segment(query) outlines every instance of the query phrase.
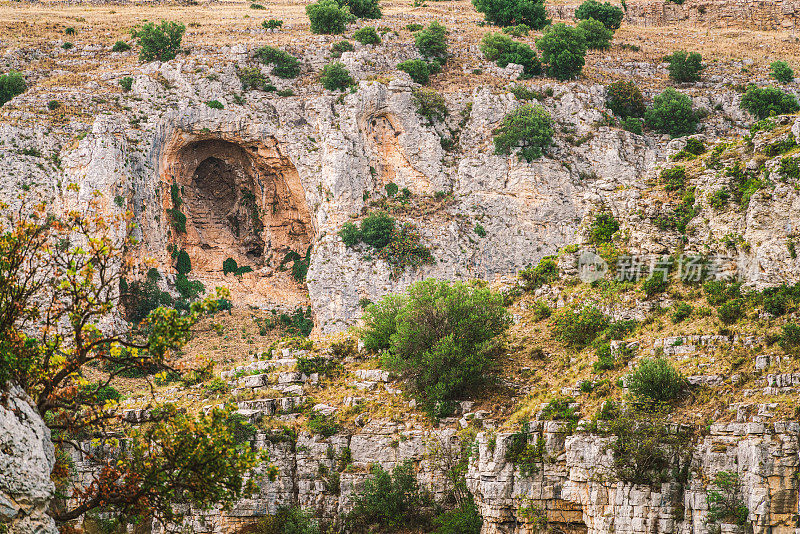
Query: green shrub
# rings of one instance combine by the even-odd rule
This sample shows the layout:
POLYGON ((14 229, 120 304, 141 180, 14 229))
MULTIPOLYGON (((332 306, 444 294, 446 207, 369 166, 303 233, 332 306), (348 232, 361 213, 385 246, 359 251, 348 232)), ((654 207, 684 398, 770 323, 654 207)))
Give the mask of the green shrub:
POLYGON ((168 292, 161 291, 157 283, 161 277, 157 270, 151 269, 144 281, 134 281, 129 284, 120 284, 121 295, 121 299, 125 312, 126 319, 131 323, 138 324, 148 316, 150 312, 160 307, 173 307, 174 301, 168 292))
POLYGON ((415 88, 412 92, 412 102, 418 114, 427 119, 431 124, 436 120, 443 120, 448 114, 446 104, 443 96, 434 90, 422 87, 423 88, 415 88))
POLYGON ((681 166, 676 166, 671 168, 663 169, 660 174, 660 178, 665 187, 665 190, 670 191, 674 191, 683 190, 686 185, 686 176, 685 167, 681 166))
POLYGON ((734 471, 720 471, 715 474, 712 485, 716 489, 708 489, 706 496, 708 507, 707 522, 714 523, 732 521, 740 527, 744 527, 748 525, 749 510, 743 500, 737 496, 739 491, 740 482, 738 474, 734 471))
POLYGON ((237 69, 237 75, 242 85, 242 89, 245 91, 252 89, 256 89, 265 90, 269 82, 258 67, 241 67, 237 69))
POLYGON ((554 337, 563 343, 579 350, 591 344, 610 324, 609 319, 599 310, 592 306, 566 306, 555 311, 551 319, 554 337))
POLYGON ((794 78, 794 73, 790 66, 784 61, 774 61, 770 66, 772 75, 778 82, 786 84, 791 82, 794 78))
POLYGON ((76 30, 75 27, 66 27, 64 31, 65 35, 74 35, 76 34, 76 30))
POLYGON ((324 88, 331 91, 344 90, 356 84, 354 79, 353 79, 343 63, 337 61, 328 64, 324 67, 321 75, 320 80, 324 88))
POLYGON ((251 8, 249 9, 261 10, 265 10, 266 8, 264 5, 256 3, 251 3, 249 7, 251 8))
POLYGON ((669 285, 669 279, 667 274, 663 271, 655 271, 642 282, 642 289, 648 299, 666 291, 669 285))
POLYGON ((388 197, 394 197, 397 193, 399 191, 399 187, 393 182, 388 182, 384 187, 388 197))
POLYGON ((579 75, 585 63, 585 57, 587 49, 583 31, 562 23, 557 23, 546 28, 543 36, 536 40, 537 47, 542 53, 542 61, 547 64, 546 72, 550 76, 562 81, 567 80, 579 75))
POLYGON ((415 33, 415 43, 418 50, 423 57, 430 58, 446 58, 447 54, 447 28, 435 20, 425 28, 415 33))
POLYGON ((544 0, 471 0, 477 11, 484 14, 486 22, 499 26, 507 26, 523 24, 535 30, 539 30, 550 24, 544 4, 544 0))
POLYGON ((593 371, 596 373, 601 373, 605 371, 612 370, 616 367, 616 362, 609 343, 604 343, 597 348, 595 353, 597 358, 597 361, 593 363, 593 371))
POLYGON ((282 50, 268 46, 258 49, 255 53, 255 57, 263 63, 274 65, 272 72, 275 76, 287 79, 296 78, 300 73, 300 67, 299 60, 292 55, 282 50))
POLYGON ((740 290, 741 284, 729 284, 728 282, 721 280, 709 280, 703 284, 703 288, 706 298, 710 305, 714 306, 718 306, 726 302, 731 299, 740 298, 741 294, 740 290))
POLYGON ((690 317, 693 311, 693 307, 687 303, 683 302, 677 302, 673 304, 672 309, 670 316, 672 322, 676 324, 681 322, 690 317))
POLYGON ((736 323, 743 314, 742 305, 741 301, 738 299, 733 299, 721 304, 718 309, 718 317, 724 324, 728 325, 736 323))
POLYGON ((217 100, 211 100, 206 102, 206 104, 209 108, 216 109, 222 109, 225 107, 222 103, 217 100))
POLYGON ((575 407, 572 406, 574 399, 570 397, 555 397, 550 400, 541 411, 540 420, 565 421, 569 423, 568 432, 572 432, 579 421, 580 417, 575 407))
POLYGON ((433 522, 435 529, 434 534, 480 534, 483 522, 483 520, 470 494, 459 507, 448 511, 434 518, 433 522))
POLYGON ((184 24, 172 21, 163 21, 157 26, 152 22, 148 22, 141 26, 131 30, 132 37, 136 39, 141 48, 139 56, 141 62, 160 61, 168 61, 174 59, 179 51, 182 39, 186 28, 184 24))
POLYGON ((575 18, 579 20, 584 20, 593 19, 599 21, 609 30, 617 30, 620 26, 624 15, 622 9, 607 2, 601 3, 596 0, 587 0, 578 7, 575 12, 575 18))
POLYGON ((350 42, 346 40, 342 40, 335 43, 331 46, 331 57, 336 58, 340 58, 344 52, 354 51, 354 46, 350 42))
POLYGON ((0 75, 0 107, 16 96, 23 93, 28 88, 22 73, 12 70, 8 74, 0 75))
POLYGON ((509 154, 515 147, 521 147, 520 158, 529 162, 540 157, 544 149, 551 144, 554 131, 551 117, 542 106, 534 104, 525 104, 505 116, 500 125, 494 132, 495 154, 509 154))
POLYGON ((788 323, 782 326, 779 342, 779 344, 784 351, 797 357, 800 352, 797 350, 800 349, 800 325, 793 323, 788 323))
POLYGON ((461 282, 449 283, 428 278, 412 285, 405 296, 384 298, 378 305, 368 305, 364 316, 365 326, 361 337, 365 345, 378 349, 389 349, 381 360, 384 367, 401 375, 422 407, 431 415, 440 403, 454 400, 483 384, 493 375, 500 346, 497 337, 510 325, 510 317, 503 305, 503 296, 486 288, 474 288, 461 282))
POLYGON ((781 158, 777 171, 783 181, 792 180, 800 180, 800 165, 797 159, 788 155, 787 157, 781 158))
POLYGON ((379 0, 337 0, 341 7, 347 7, 354 17, 366 19, 379 19, 383 16, 378 1, 379 0))
POLYGON ((382 249, 388 245, 392 239, 392 234, 395 229, 396 224, 394 219, 384 211, 370 213, 361 223, 360 235, 363 242, 376 249, 382 249))
POLYGON ((428 64, 426 61, 419 59, 410 59, 412 60, 407 60, 397 65, 398 70, 405 72, 409 75, 414 82, 425 86, 428 83, 430 74, 428 64))
POLYGON ((354 32, 353 38, 360 43, 366 45, 379 44, 381 41, 380 37, 376 31, 374 27, 368 27, 370 26, 361 28, 354 32))
POLYGON ((238 270, 238 265, 235 259, 231 258, 227 258, 227 259, 223 261, 223 273, 225 274, 236 273, 238 270))
POLYGON ((306 422, 306 426, 312 433, 321 435, 322 437, 327 438, 332 436, 340 431, 340 427, 334 415, 326 415, 319 413, 314 413, 306 422))
POLYGON ((613 37, 613 31, 606 28, 603 23, 591 18, 579 22, 577 28, 583 32, 587 48, 593 50, 602 50, 610 48, 613 37))
POLYGON ((177 273, 185 275, 189 273, 192 268, 190 259, 188 253, 182 248, 177 255, 176 264, 176 269, 177 273))
POLYGON ((608 448, 613 454, 613 473, 616 479, 629 483, 653 486, 669 480, 675 480, 675 472, 670 470, 672 457, 681 451, 681 448, 686 446, 686 438, 681 434, 676 434, 670 431, 663 413, 655 410, 639 411, 630 409, 618 411, 608 423, 608 433, 616 438, 609 441, 608 448))
POLYGON ((629 132, 639 135, 643 134, 642 120, 636 117, 630 116, 622 119, 622 125, 623 129, 629 132))
POLYGON ((727 203, 730 198, 730 194, 727 190, 723 188, 709 194, 708 199, 710 206, 716 209, 722 209, 726 207, 727 203))
POLYGON ((523 476, 530 476, 538 472, 544 463, 546 450, 544 440, 541 436, 535 439, 530 433, 528 421, 521 424, 520 430, 509 436, 509 440, 506 446, 505 457, 506 461, 515 465, 523 476))
POLYGON ((352 495, 353 509, 345 518, 346 528, 361 532, 374 532, 371 528, 376 526, 389 532, 393 532, 427 525, 431 507, 433 503, 431 497, 419 487, 410 460, 395 466, 391 473, 386 471, 376 464, 371 467, 371 478, 367 479, 360 493, 352 495))
POLYGON ((260 519, 252 532, 255 534, 321 534, 320 527, 311 510, 304 510, 297 507, 281 506, 277 510, 275 515, 267 515, 260 519))
POLYGON ((548 256, 539 261, 537 266, 527 268, 519 272, 519 276, 523 281, 525 290, 530 291, 537 289, 546 284, 549 284, 559 279, 559 271, 558 266, 553 256, 548 256))
POLYGON ((607 87, 607 95, 606 100, 608 108, 616 115, 624 118, 631 117, 642 117, 645 112, 645 106, 643 97, 641 92, 637 85, 631 81, 618 81, 611 84, 607 87))
POLYGON ((589 228, 589 238, 592 243, 599 245, 611 242, 614 234, 619 230, 620 226, 619 222, 610 212, 601 212, 596 215, 589 228))
POLYGON ((505 27, 502 29, 503 33, 510 35, 514 37, 521 37, 526 36, 530 33, 530 28, 524 24, 520 24, 518 25, 505 27))
POLYGON ((655 97, 652 107, 646 111, 644 118, 647 126, 661 133, 666 133, 674 137, 690 134, 695 131, 698 121, 697 115, 692 108, 692 99, 672 88, 668 88, 655 97))
POLYGON ((658 403, 668 403, 677 399, 686 387, 686 380, 670 361, 662 357, 643 358, 637 367, 628 377, 627 386, 630 392, 638 402, 650 405, 658 403))
POLYGON ((668 69, 670 78, 679 82, 693 82, 700 79, 700 73, 704 68, 701 55, 695 52, 689 53, 683 50, 678 50, 666 58, 669 63, 668 69))
POLYGON ((346 247, 352 247, 361 242, 361 233, 359 227, 355 224, 351 222, 346 222, 342 227, 338 233, 346 247))
POLYGON ((277 29, 283 26, 283 20, 270 19, 262 21, 262 25, 265 29, 270 30, 277 29))
POLYGON ((131 49, 131 46, 125 42, 120 40, 119 40, 113 45, 112 50, 112 52, 118 53, 127 51, 131 49))
POLYGON ((761 120, 774 115, 792 114, 800 110, 800 106, 795 96, 776 87, 772 86, 761 88, 751 84, 741 98, 739 106, 761 120))
POLYGON ((66 41, 68 42, 65 42, 61 45, 62 49, 67 50, 73 49, 74 45, 72 42, 66 41))
POLYGON ((341 34, 345 32, 347 24, 353 21, 354 17, 348 7, 342 7, 334 0, 320 0, 306 6, 306 13, 310 21, 312 33, 319 34, 341 34))
POLYGON ((316 373, 322 376, 328 376, 339 370, 339 365, 335 360, 322 357, 299 357, 297 361, 296 367, 298 371, 308 376, 316 373))
POLYGON ((542 70, 541 63, 535 51, 527 44, 516 41, 501 33, 488 33, 482 37, 480 45, 480 50, 488 60, 493 61, 500 67, 504 68, 510 63, 518 64, 524 67, 523 75, 529 77, 541 74, 542 70))

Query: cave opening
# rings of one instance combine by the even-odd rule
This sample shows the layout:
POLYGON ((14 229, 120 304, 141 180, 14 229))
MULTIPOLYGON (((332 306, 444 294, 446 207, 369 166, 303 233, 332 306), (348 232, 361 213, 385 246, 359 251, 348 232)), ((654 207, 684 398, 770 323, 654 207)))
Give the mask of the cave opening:
POLYGON ((284 260, 291 252, 304 259, 313 241, 314 231, 299 174, 289 158, 282 154, 276 141, 270 138, 247 142, 234 138, 185 133, 173 139, 175 143, 162 157, 165 173, 162 177, 165 190, 165 215, 168 219, 175 206, 167 190, 180 190, 178 205, 185 216, 185 232, 173 229, 169 237, 171 250, 185 250, 190 258, 193 277, 203 280, 206 285, 220 283, 230 288, 240 288, 238 302, 261 303, 265 297, 274 302, 306 302, 304 278, 293 277, 284 260), (223 265, 233 259, 244 276, 238 275, 232 280, 223 265))

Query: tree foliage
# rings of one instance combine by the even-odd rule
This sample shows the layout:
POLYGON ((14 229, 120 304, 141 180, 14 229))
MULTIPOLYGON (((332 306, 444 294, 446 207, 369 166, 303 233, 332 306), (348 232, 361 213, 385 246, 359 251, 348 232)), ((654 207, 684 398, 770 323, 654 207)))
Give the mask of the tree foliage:
POLYGON ((499 26, 509 26, 523 24, 538 31, 550 24, 544 4, 544 0, 471 0, 477 11, 484 13, 486 22, 499 26))
POLYGON ((610 48, 613 35, 613 31, 609 30, 600 22, 592 18, 580 21, 577 27, 583 33, 587 48, 593 50, 602 50, 610 48))
POLYGON ((185 25, 179 22, 162 20, 159 26, 152 22, 147 22, 141 26, 131 30, 132 37, 136 39, 141 48, 139 57, 142 62, 157 61, 168 61, 174 59, 180 50, 181 41, 185 31, 185 25))
POLYGON ((635 83, 631 81, 618 81, 611 84, 607 87, 607 104, 610 110, 615 114, 621 117, 642 117, 645 112, 645 106, 643 96, 641 91, 635 83))
POLYGON ((693 82, 699 80, 701 71, 705 68, 702 62, 702 56, 698 53, 694 52, 688 53, 683 50, 676 51, 667 58, 669 65, 668 69, 670 78, 679 82, 693 82))
POLYGON ((446 58, 447 54, 447 30, 445 26, 434 20, 426 27, 414 33, 416 47, 422 56, 428 58, 446 58))
POLYGON ((352 22, 355 18, 348 7, 342 6, 335 0, 318 0, 317 2, 307 5, 305 9, 310 22, 312 33, 319 34, 341 34, 345 32, 348 23, 352 22))
POLYGON ((645 122, 648 127, 660 132, 670 134, 673 138, 694 133, 698 122, 698 118, 692 107, 691 98, 679 92, 673 88, 668 88, 655 97, 653 104, 645 113, 645 122))
POLYGON ((780 88, 772 86, 761 88, 751 84, 741 98, 739 106, 761 120, 771 116, 794 113, 800 111, 800 107, 796 98, 793 94, 782 91, 780 88))
POLYGON ((568 80, 580 74, 585 62, 585 57, 587 49, 584 32, 577 28, 562 23, 558 23, 548 27, 545 31, 544 35, 536 40, 537 47, 542 53, 542 61, 547 64, 546 72, 550 76, 562 81, 568 80))
POLYGON ((324 88, 331 91, 343 90, 355 85, 355 81, 350 74, 342 62, 336 61, 326 65, 323 69, 320 80, 324 88))
POLYGON ((521 147, 520 158, 523 158, 529 162, 542 156, 543 150, 551 144, 554 131, 551 117, 542 106, 534 104, 525 104, 505 116, 500 125, 495 131, 494 142, 496 154, 509 154, 511 150, 517 147, 521 147))
POLYGON ((439 403, 453 400, 485 382, 492 375, 495 365, 495 357, 501 348, 498 337, 510 325, 510 317, 504 307, 502 295, 485 288, 474 288, 461 282, 449 283, 428 278, 411 286, 406 295, 385 297, 380 303, 367 306, 364 318, 365 324, 361 335, 367 348, 386 351, 381 362, 386 368, 403 376, 416 398, 429 413, 433 413, 439 403))
MULTIPOLYGON (((113 387, 116 377, 152 373, 154 369, 168 369, 166 357, 189 341, 192 326, 203 316, 214 311, 225 292, 188 306, 185 311, 160 307, 151 310, 139 325, 113 320, 126 295, 122 274, 128 265, 122 252, 131 240, 117 237, 116 228, 126 229, 127 219, 104 219, 100 196, 94 198, 84 212, 72 211, 53 217, 45 205, 27 206, 13 213, 4 206, 6 216, 0 223, 0 384, 11 380, 23 387, 52 431, 52 439, 62 458, 69 447, 80 447, 80 439, 92 434, 97 445, 82 452, 101 468, 68 490, 75 506, 55 508, 52 513, 58 520, 70 520, 99 507, 120 513, 176 521, 181 514, 172 507, 178 499, 204 508, 215 502, 225 505, 243 494, 242 475, 257 459, 248 449, 230 444, 231 427, 222 411, 197 419, 165 406, 150 413, 152 422, 137 431, 127 431, 117 423, 119 398, 113 387), (101 381, 89 383, 82 375, 89 365, 100 365, 106 370, 101 381)), ((57 465, 53 475, 61 487, 71 480, 63 466, 57 465)))
POLYGON ((12 70, 8 73, 0 76, 0 107, 16 96, 23 93, 27 88, 25 80, 22 74, 16 71, 12 70))
POLYGON ((496 63, 499 67, 504 68, 510 63, 518 64, 524 67, 523 74, 527 77, 531 77, 542 73, 542 68, 541 63, 535 51, 529 45, 513 40, 508 36, 501 33, 487 33, 482 39, 480 45, 480 49, 486 58, 496 63))
POLYGON ((599 21, 608 29, 613 31, 619 29, 624 15, 622 9, 607 2, 603 3, 596 0, 587 0, 578 7, 575 12, 575 18, 579 20, 584 20, 593 19, 599 21))

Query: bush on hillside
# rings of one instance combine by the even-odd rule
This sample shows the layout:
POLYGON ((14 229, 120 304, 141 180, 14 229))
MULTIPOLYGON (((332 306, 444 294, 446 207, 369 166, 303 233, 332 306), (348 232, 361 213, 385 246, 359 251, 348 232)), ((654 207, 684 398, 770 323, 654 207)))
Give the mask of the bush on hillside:
POLYGON ((739 106, 761 120, 774 115, 792 114, 800 110, 800 106, 795 96, 776 87, 772 86, 761 88, 751 84, 741 98, 739 106))
POLYGON ((378 19, 382 18, 382 13, 379 5, 378 0, 337 0, 340 6, 347 7, 352 15, 357 18, 370 19, 378 19))
POLYGON ((447 55, 447 32, 446 27, 434 20, 425 28, 415 33, 415 43, 419 52, 423 57, 430 58, 445 58, 447 55))
POLYGON ((342 7, 334 0, 320 0, 306 6, 306 13, 310 21, 312 33, 319 34, 341 34, 345 32, 348 23, 352 22, 355 18, 347 7, 342 7))
POLYGON ((300 73, 300 64, 298 59, 289 53, 279 49, 268 46, 264 46, 255 52, 255 57, 265 64, 274 64, 272 74, 282 78, 288 79, 297 77, 300 73))
POLYGON ((683 50, 679 50, 666 58, 669 63, 668 69, 670 78, 679 82, 693 82, 699 80, 701 72, 704 68, 701 55, 695 52, 689 53, 683 50))
POLYGON ((685 189, 687 179, 686 174, 685 167, 681 166, 676 166, 671 168, 663 169, 660 174, 660 178, 665 187, 665 191, 676 191, 685 189))
POLYGON ((589 239, 594 245, 599 245, 611 242, 614 234, 619 230, 620 226, 619 222, 611 213, 603 211, 597 214, 593 220, 589 228, 589 239))
POLYGON ((8 74, 0 75, 0 107, 16 96, 23 93, 27 88, 25 80, 22 74, 17 71, 11 70, 8 74))
POLYGON ((450 283, 433 279, 426 279, 411 286, 405 295, 387 297, 379 303, 368 306, 365 312, 362 339, 365 345, 375 349, 388 351, 382 359, 382 365, 389 370, 400 374, 411 389, 413 394, 428 413, 433 414, 439 404, 461 398, 476 387, 485 383, 495 372, 496 358, 501 348, 498 337, 510 324, 510 317, 503 304, 503 296, 487 288, 476 288, 461 282, 450 283))
POLYGON ((636 398, 637 402, 652 405, 659 403, 668 403, 674 401, 683 392, 687 384, 686 380, 670 361, 662 357, 643 358, 635 370, 628 376, 627 385, 631 394, 636 398))
POLYGON ((494 142, 496 154, 509 154, 513 148, 521 147, 520 157, 529 162, 542 156, 543 150, 551 144, 554 131, 551 117, 542 106, 535 104, 525 104, 505 116, 500 125, 495 131, 494 142))
POLYGON ((125 42, 118 39, 112 47, 112 52, 117 53, 124 52, 130 50, 131 46, 125 42))
POLYGON ((374 27, 367 26, 359 29, 353 34, 353 38, 357 41, 362 44, 368 45, 379 44, 381 41, 381 39, 374 27))
POLYGON ((188 253, 182 248, 177 255, 176 264, 176 270, 178 274, 185 275, 189 273, 192 268, 190 259, 188 253))
POLYGON ((426 61, 419 59, 410 59, 397 65, 398 70, 405 72, 411 77, 412 81, 421 85, 425 85, 429 82, 430 74, 428 63, 426 61))
POLYGON ((592 306, 565 306, 555 311, 551 318, 554 336, 564 344, 579 350, 591 344, 609 327, 611 321, 599 310, 592 306))
POLYGON ((422 87, 412 90, 412 104, 415 106, 417 113, 424 117, 431 123, 437 120, 443 120, 448 114, 446 103, 442 95, 432 89, 422 87))
POLYGON ((674 137, 691 134, 697 129, 698 117, 692 107, 692 99, 672 88, 668 88, 655 97, 653 104, 645 113, 645 123, 648 127, 661 133, 666 133, 674 137))
POLYGON ((623 13, 622 9, 607 2, 601 3, 596 0, 587 0, 578 7, 575 12, 576 19, 581 20, 595 19, 600 22, 608 29, 613 31, 620 27, 623 17, 623 13))
POLYGON ((327 64, 323 69, 320 80, 324 88, 331 91, 343 90, 355 85, 355 80, 353 79, 343 63, 337 61, 327 64))
POLYGON ((346 528, 359 532, 373 532, 374 526, 393 532, 410 528, 427 526, 433 504, 432 498, 418 485, 411 462, 406 461, 395 466, 390 474, 379 465, 373 465, 371 469, 371 477, 367 479, 361 491, 351 497, 353 501, 352 511, 345 518, 346 528))
POLYGON ((774 61, 770 66, 772 75, 774 79, 781 83, 790 83, 794 78, 794 73, 788 63, 784 61, 774 61))
POLYGON ((480 50, 487 59, 496 63, 499 67, 504 68, 510 63, 522 65, 524 68, 523 74, 528 78, 542 73, 541 63, 535 51, 527 44, 516 41, 501 33, 488 33, 482 37, 480 45, 480 50))
POLYGON ((148 22, 141 26, 131 30, 132 37, 136 39, 141 48, 139 57, 142 62, 157 61, 168 61, 174 59, 180 50, 181 41, 186 29, 184 24, 178 22, 162 20, 158 26, 152 22, 148 22))
POLYGON ((272 19, 262 21, 262 27, 268 30, 272 30, 277 29, 283 26, 283 20, 272 19))
POLYGON ((547 28, 543 36, 536 40, 537 47, 542 53, 542 61, 547 64, 546 72, 550 76, 562 81, 567 80, 579 75, 585 63, 585 57, 587 49, 583 31, 562 23, 557 23, 547 28))
POLYGON ((523 24, 532 29, 539 30, 550 24, 544 4, 544 0, 471 0, 477 11, 484 14, 486 22, 499 26, 509 26, 523 24))
POLYGON ((581 21, 576 27, 583 32, 587 48, 593 50, 602 50, 610 48, 614 32, 608 29, 600 22, 591 18, 581 21))
POLYGON ((344 52, 354 51, 354 46, 350 42, 346 40, 342 40, 335 43, 331 46, 331 57, 336 58, 340 58, 344 52))

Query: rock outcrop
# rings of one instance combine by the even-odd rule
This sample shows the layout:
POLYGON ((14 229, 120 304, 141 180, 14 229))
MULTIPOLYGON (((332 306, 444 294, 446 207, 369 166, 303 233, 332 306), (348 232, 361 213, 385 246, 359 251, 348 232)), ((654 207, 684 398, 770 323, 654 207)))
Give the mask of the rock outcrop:
POLYGON ((47 515, 48 505, 54 494, 54 487, 50 474, 55 462, 53 445, 50 440, 50 431, 30 404, 27 396, 18 386, 10 385, 6 391, 0 392, 0 531, 12 534, 56 534, 57 530, 51 517, 47 515))

